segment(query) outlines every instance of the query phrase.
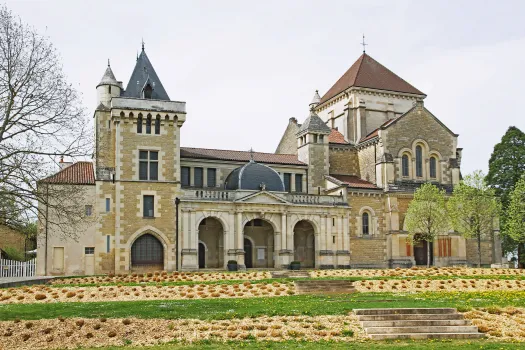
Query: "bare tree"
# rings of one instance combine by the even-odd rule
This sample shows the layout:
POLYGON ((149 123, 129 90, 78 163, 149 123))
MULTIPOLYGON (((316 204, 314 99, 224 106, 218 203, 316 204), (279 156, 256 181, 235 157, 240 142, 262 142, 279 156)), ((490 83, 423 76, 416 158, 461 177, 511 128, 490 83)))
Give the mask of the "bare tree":
POLYGON ((56 161, 60 155, 75 159, 89 155, 91 142, 87 119, 82 106, 79 94, 75 90, 66 80, 58 55, 48 38, 39 34, 31 27, 21 22, 7 7, 3 6, 0 10, 0 203, 9 204, 4 206, 2 213, 5 222, 11 226, 23 225, 26 221, 41 217, 48 218, 47 225, 55 225, 53 232, 71 232, 62 228, 82 222, 82 209, 75 199, 79 190, 78 186, 61 186, 39 181, 57 171, 56 161), (47 217, 50 210, 54 213, 54 223, 47 217))

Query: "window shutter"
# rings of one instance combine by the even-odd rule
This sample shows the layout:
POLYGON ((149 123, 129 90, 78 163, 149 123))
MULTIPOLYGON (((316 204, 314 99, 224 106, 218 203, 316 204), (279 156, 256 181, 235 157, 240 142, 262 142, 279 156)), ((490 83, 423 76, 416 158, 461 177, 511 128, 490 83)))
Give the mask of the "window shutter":
POLYGON ((216 187, 216 169, 212 168, 208 168, 207 171, 207 186, 210 187, 216 187))
POLYGON ((197 167, 195 168, 194 169, 194 186, 197 187, 203 187, 203 168, 199 168, 197 167))
POLYGON ((189 167, 181 167, 181 185, 184 186, 190 186, 190 171, 189 167))

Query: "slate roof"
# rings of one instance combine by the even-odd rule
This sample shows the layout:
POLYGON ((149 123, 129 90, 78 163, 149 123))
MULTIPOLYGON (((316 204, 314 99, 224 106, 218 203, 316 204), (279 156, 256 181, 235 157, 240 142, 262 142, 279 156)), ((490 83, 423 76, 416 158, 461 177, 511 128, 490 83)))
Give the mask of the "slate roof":
POLYGON ((375 189, 381 189, 374 184, 360 178, 356 176, 350 175, 329 174, 331 175, 326 176, 327 179, 340 185, 345 185, 351 188, 375 189))
POLYGON ((236 190, 240 189, 247 190, 260 190, 263 182, 267 191, 285 191, 285 189, 283 181, 277 172, 271 168, 265 165, 251 161, 243 166, 235 169, 229 174, 225 181, 225 189, 230 190, 236 190))
POLYGON ((170 99, 164 88, 143 48, 136 62, 136 64, 125 91, 122 93, 122 97, 142 98, 142 90, 148 80, 151 81, 153 90, 151 99, 164 100, 170 101, 170 99))
POLYGON ((108 63, 108 66, 101 80, 97 86, 97 87, 101 85, 111 85, 120 86, 113 73, 108 63))
POLYGON ((426 95, 382 65, 370 56, 364 52, 359 58, 325 94, 321 99, 321 104, 334 97, 348 88, 353 86, 407 93, 422 95, 426 95))
MULTIPOLYGON (((194 148, 188 147, 181 147, 180 152, 181 159, 182 158, 205 159, 227 161, 237 161, 248 162, 251 158, 251 153, 247 151, 221 150, 217 149, 194 148)), ((253 157, 256 162, 270 164, 297 165, 307 165, 300 161, 299 161, 296 154, 277 154, 271 153, 253 152, 253 157)))
POLYGON ((40 181, 46 183, 59 184, 89 185, 95 185, 95 181, 94 170, 92 162, 81 161, 73 164, 61 170, 55 174, 40 181))
POLYGON ((301 126, 296 134, 300 134, 304 132, 312 132, 324 134, 330 134, 331 130, 319 116, 312 110, 309 116, 301 126))
POLYGON ((349 144, 347 141, 346 142, 342 133, 341 133, 336 129, 331 129, 331 132, 328 138, 329 139, 329 143, 336 144, 349 144))

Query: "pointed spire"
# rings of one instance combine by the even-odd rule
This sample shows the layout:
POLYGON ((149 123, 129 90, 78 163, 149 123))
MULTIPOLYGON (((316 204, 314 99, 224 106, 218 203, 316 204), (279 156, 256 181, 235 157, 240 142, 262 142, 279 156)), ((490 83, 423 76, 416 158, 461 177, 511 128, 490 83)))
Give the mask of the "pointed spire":
POLYGON ((309 105, 311 110, 317 106, 320 102, 321 99, 319 94, 318 91, 319 90, 316 90, 312 100, 310 104, 309 105))
POLYGON ((108 57, 108 67, 110 67, 110 59, 108 57))
POLYGON ((144 44, 140 53, 137 58, 135 67, 132 73, 126 88, 121 96, 136 98, 143 98, 143 89, 149 82, 153 90, 151 99, 164 100, 170 101, 170 99, 154 69, 144 49, 144 44))
POLYGON ((142 39, 142 51, 145 51, 145 44, 143 38, 142 39))
POLYGON ((108 65, 103 76, 97 87, 101 85, 112 85, 119 86, 119 85, 110 66, 110 62, 108 58, 108 65))

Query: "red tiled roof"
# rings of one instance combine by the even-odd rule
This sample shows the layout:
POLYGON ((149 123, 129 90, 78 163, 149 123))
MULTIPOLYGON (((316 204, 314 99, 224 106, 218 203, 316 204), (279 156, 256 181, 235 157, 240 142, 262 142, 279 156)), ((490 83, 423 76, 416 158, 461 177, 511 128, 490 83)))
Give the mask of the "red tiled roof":
POLYGON ((61 170, 55 174, 42 180, 42 182, 48 183, 61 184, 89 185, 94 185, 95 183, 94 171, 92 162, 81 161, 73 164, 61 170))
POLYGON ((423 93, 372 58, 364 52, 359 58, 344 74, 328 91, 321 99, 322 104, 352 86, 370 88, 391 91, 425 95, 423 93))
POLYGON ((349 144, 347 143, 349 142, 345 141, 343 134, 339 132, 339 131, 335 129, 331 129, 331 132, 329 136, 329 143, 340 144, 349 144))
POLYGON ((327 178, 330 180, 335 179, 336 181, 348 186, 348 187, 355 188, 378 189, 379 189, 377 186, 356 176, 350 175, 342 175, 330 174, 327 178))
POLYGON ((378 136, 378 132, 379 128, 378 128, 374 130, 366 136, 360 139, 359 143, 364 142, 368 140, 372 139, 378 136))
MULTIPOLYGON (((181 158, 208 159, 213 160, 236 161, 247 162, 252 158, 250 152, 246 151, 221 150, 215 149, 194 148, 186 147, 181 147, 180 152, 181 158)), ((306 165, 306 164, 298 160, 297 155, 293 154, 277 154, 269 153, 253 152, 253 157, 256 162, 273 164, 296 165, 306 165)))

